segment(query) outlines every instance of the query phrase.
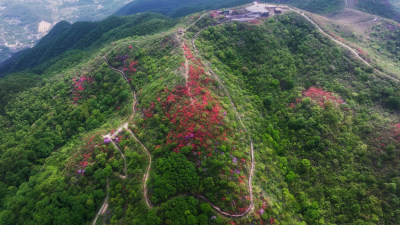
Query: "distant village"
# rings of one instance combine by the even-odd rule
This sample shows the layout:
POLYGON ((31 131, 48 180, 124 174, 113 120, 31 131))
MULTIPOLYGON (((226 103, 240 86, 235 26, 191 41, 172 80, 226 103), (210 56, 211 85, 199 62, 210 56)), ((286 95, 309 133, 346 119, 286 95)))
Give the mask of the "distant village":
POLYGON ((244 8, 240 9, 236 9, 213 11, 212 17, 216 18, 220 18, 226 21, 227 20, 243 22, 251 22, 258 18, 263 18, 276 15, 281 14, 288 10, 286 7, 282 7, 275 5, 266 4, 262 4, 258 2, 254 2, 251 6, 244 8))

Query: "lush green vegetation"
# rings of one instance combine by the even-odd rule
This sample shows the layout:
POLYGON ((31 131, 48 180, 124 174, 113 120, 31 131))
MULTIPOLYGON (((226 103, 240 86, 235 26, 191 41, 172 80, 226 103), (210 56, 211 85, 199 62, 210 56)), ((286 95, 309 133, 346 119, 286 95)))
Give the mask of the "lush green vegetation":
POLYGON ((159 13, 173 17, 179 17, 183 16, 204 10, 217 9, 219 8, 235 6, 252 2, 251 0, 189 0, 185 1, 175 0, 138 0, 130 3, 120 9, 116 13, 116 15, 130 15, 143 12, 154 12, 159 13))
MULTIPOLYGON (((399 201, 400 169, 398 163, 400 132, 398 112, 400 101, 398 84, 381 78, 317 31, 311 24, 296 14, 290 13, 261 21, 258 25, 248 23, 228 23, 217 26, 211 17, 205 17, 184 36, 186 43, 181 42, 173 25, 188 26, 200 15, 188 16, 178 21, 151 14, 141 14, 131 17, 114 17, 104 20, 121 24, 111 32, 93 23, 59 24, 43 43, 49 42, 51 35, 65 37, 63 41, 77 47, 72 52, 64 45, 62 58, 50 50, 42 61, 25 66, 32 72, 20 72, 0 79, 1 94, 0 125, 0 224, 90 224, 105 199, 109 203, 106 212, 100 216, 97 223, 122 224, 394 224, 400 220, 399 201), (245 218, 225 219, 198 196, 203 196, 226 213, 240 213, 249 206, 248 179, 250 165, 249 140, 231 104, 232 99, 254 143, 256 168, 253 178, 254 210, 245 218), (143 148, 135 139, 133 133, 151 153, 153 160, 148 182, 148 195, 153 208, 149 210, 144 199, 143 180, 149 160, 143 148), (132 135, 127 129, 117 133, 114 142, 118 148, 102 137, 128 121, 132 135), (192 37, 204 27, 196 42, 201 56, 196 55, 189 44, 192 37), (133 94, 132 89, 136 90, 137 101, 136 112, 131 120, 133 94), (111 66, 125 72, 126 80, 105 62, 103 55, 109 60, 111 66), (91 27, 97 35, 80 34, 81 29, 91 27), (209 69, 221 78, 222 84, 210 76, 209 69), (135 21, 134 26, 126 25, 127 21, 135 21), (146 27, 158 23, 154 30, 146 27), (75 35, 63 32, 64 27, 75 35), (127 166, 126 178, 124 168, 125 162, 127 166)), ((41 55, 31 50, 33 56, 41 55)))
POLYGON ((270 19, 262 26, 250 26, 242 24, 234 24, 210 28, 204 31, 198 44, 207 60, 211 61, 233 93, 237 93, 236 103, 244 106, 242 110, 251 122, 254 139, 258 141, 258 161, 262 163, 258 168, 257 177, 260 187, 267 191, 275 206, 268 213, 282 222, 293 224, 296 217, 286 216, 299 214, 308 224, 331 223, 342 224, 384 223, 393 224, 399 220, 398 189, 399 175, 396 163, 399 146, 396 140, 398 119, 397 114, 377 114, 376 104, 386 107, 388 113, 397 108, 399 89, 397 84, 376 78, 371 70, 349 59, 347 55, 314 30, 310 25, 297 16, 291 15, 281 16, 278 20, 270 19), (327 90, 336 93, 337 97, 333 97, 327 90), (241 96, 255 96, 244 100, 241 96), (280 202, 286 202, 284 207, 280 202))
POLYGON ((397 23, 386 21, 384 21, 377 25, 373 27, 371 31, 371 36, 374 37, 371 44, 381 54, 385 54, 391 58, 395 61, 400 61, 400 42, 399 38, 400 32, 400 28, 397 23))
POLYGON ((372 14, 374 14, 387 18, 395 20, 400 23, 400 15, 399 11, 397 11, 392 3, 388 0, 376 1, 378 0, 360 0, 356 2, 357 7, 360 9, 372 14))

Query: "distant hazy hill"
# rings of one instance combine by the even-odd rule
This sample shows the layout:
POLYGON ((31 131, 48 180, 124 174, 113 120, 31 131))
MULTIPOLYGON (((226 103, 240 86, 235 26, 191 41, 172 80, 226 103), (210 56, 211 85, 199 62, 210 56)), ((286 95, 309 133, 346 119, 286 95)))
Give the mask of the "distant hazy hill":
POLYGON ((104 0, 30 0, 28 1, 16 0, 10 1, 0 1, 0 62, 9 57, 12 53, 27 47, 32 47, 34 43, 46 34, 54 24, 62 20, 73 22, 81 20, 88 20, 90 21, 103 19, 111 14, 120 7, 129 2, 131 0, 116 0, 112 1, 104 0))
POLYGON ((35 68, 35 73, 42 73, 51 63, 64 57, 67 52, 72 50, 85 51, 101 46, 106 43, 135 35, 142 35, 151 33, 163 27, 171 28, 176 22, 168 19, 167 17, 157 14, 152 14, 148 13, 135 16, 123 17, 110 17, 100 22, 77 22, 73 24, 63 21, 59 23, 34 47, 20 52, 4 62, 0 66, 0 77, 6 73, 15 72, 35 68))

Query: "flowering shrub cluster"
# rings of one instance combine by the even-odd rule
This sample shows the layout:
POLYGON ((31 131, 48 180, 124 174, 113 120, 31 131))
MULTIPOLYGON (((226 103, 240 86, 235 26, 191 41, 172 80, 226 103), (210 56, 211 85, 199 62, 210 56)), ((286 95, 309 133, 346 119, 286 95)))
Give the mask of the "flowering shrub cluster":
MULTIPOLYGON (((129 55, 118 55, 115 57, 115 61, 118 62, 120 62, 122 65, 122 70, 126 73, 128 77, 131 76, 135 75, 134 74, 137 70, 138 61, 132 60, 130 59, 129 55)), ((130 78, 130 82, 132 79, 133 78, 130 78)))
POLYGON ((155 104, 156 103, 152 102, 151 101, 150 108, 146 109, 143 110, 143 112, 146 120, 146 116, 148 119, 148 117, 152 117, 154 112, 155 112, 155 104))
POLYGON ((86 167, 94 163, 96 154, 96 150, 103 152, 108 154, 109 152, 106 146, 102 145, 101 139, 95 137, 99 137, 99 133, 98 135, 90 137, 87 141, 85 145, 81 147, 79 153, 74 154, 74 156, 71 161, 67 164, 66 168, 72 170, 77 175, 79 175, 84 176, 86 167))
POLYGON ((73 83, 73 88, 72 92, 73 104, 77 104, 78 102, 83 96, 85 89, 88 85, 92 83, 93 79, 84 75, 83 76, 76 78, 74 78, 72 79, 73 83))
MULTIPOLYGON (((155 149, 170 149, 176 153, 180 153, 184 151, 188 153, 188 157, 206 177, 213 176, 217 182, 222 179, 238 186, 235 188, 221 187, 221 190, 214 193, 216 199, 223 199, 221 207, 227 209, 233 213, 240 213, 247 209, 250 198, 247 192, 248 181, 247 172, 247 167, 250 162, 245 156, 238 157, 238 143, 230 137, 240 136, 241 132, 233 132, 226 123, 228 122, 227 113, 222 107, 217 97, 213 95, 210 89, 210 85, 213 81, 207 76, 200 60, 194 57, 189 47, 186 44, 182 46, 186 59, 191 61, 188 67, 188 75, 186 84, 177 86, 171 90, 165 87, 158 95, 155 102, 151 102, 149 107, 142 109, 144 119, 154 121, 156 118, 152 116, 157 112, 162 112, 161 120, 170 125, 166 135, 166 143, 155 146, 155 149), (207 160, 214 160, 218 157, 226 159, 228 167, 215 169, 211 174, 207 174, 211 168, 207 168, 207 160)), ((185 67, 185 63, 183 61, 180 66, 185 67)))
MULTIPOLYGON (((204 69, 196 62, 195 66, 189 65, 189 76, 186 86, 178 86, 172 91, 165 89, 162 94, 165 101, 161 101, 161 98, 157 98, 165 112, 166 116, 174 126, 167 137, 167 144, 172 143, 177 143, 177 147, 173 150, 179 153, 179 149, 190 144, 193 148, 193 152, 199 155, 206 154, 209 158, 212 154, 212 144, 218 141, 224 141, 228 140, 227 135, 228 129, 224 126, 223 115, 221 112, 222 108, 217 100, 211 94, 206 86, 210 80, 205 74, 204 69)), ((183 46, 187 59, 195 60, 189 48, 185 45, 183 46)))
POLYGON ((398 142, 400 141, 400 123, 399 123, 395 124, 395 125, 392 131, 393 131, 394 136, 393 136, 395 141, 398 142))
POLYGON ((251 19, 251 24, 258 25, 262 23, 262 20, 258 19, 253 19, 252 21, 251 19))
MULTIPOLYGON (((324 107, 325 103, 327 102, 331 102, 335 105, 337 106, 339 105, 346 104, 342 98, 336 96, 331 92, 324 91, 322 88, 310 87, 302 93, 302 97, 296 99, 296 104, 301 102, 304 98, 310 98, 312 102, 321 106, 324 107)), ((294 108, 295 107, 295 103, 290 103, 290 107, 294 108)))
POLYGON ((344 42, 344 39, 341 37, 331 32, 327 31, 328 34, 333 37, 337 40, 341 42, 344 42))

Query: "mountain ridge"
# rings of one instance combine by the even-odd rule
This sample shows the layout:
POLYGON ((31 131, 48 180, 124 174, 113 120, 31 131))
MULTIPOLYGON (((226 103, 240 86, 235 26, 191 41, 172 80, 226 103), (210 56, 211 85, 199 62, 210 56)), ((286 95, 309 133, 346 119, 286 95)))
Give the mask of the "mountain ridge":
MULTIPOLYGON (((136 37, 126 34, 112 38, 81 56, 79 48, 53 65, 51 69, 43 69, 39 82, 13 95, 0 112, 0 177, 0 222, 6 224, 40 223, 45 224, 129 223, 136 224, 171 224, 175 221, 184 224, 261 224, 378 223, 395 224, 398 218, 400 176, 397 167, 400 129, 398 109, 387 103, 389 99, 398 97, 400 91, 397 83, 383 78, 372 68, 355 57, 354 53, 338 47, 338 43, 299 12, 284 9, 284 14, 242 22, 231 22, 216 12, 194 14, 175 20, 152 14, 140 14, 131 18, 142 18, 134 28, 148 26, 148 21, 165 21, 153 30, 141 30, 136 37), (229 215, 241 215, 249 211, 244 218, 229 218, 219 215, 216 207, 229 215), (73 65, 64 62, 78 58, 73 65), (205 196, 206 201, 193 196, 205 196), (155 206, 148 209, 149 202, 155 206)), ((0 81, 12 81, 13 73, 0 81)), ((20 73, 21 80, 32 75, 20 73)))

